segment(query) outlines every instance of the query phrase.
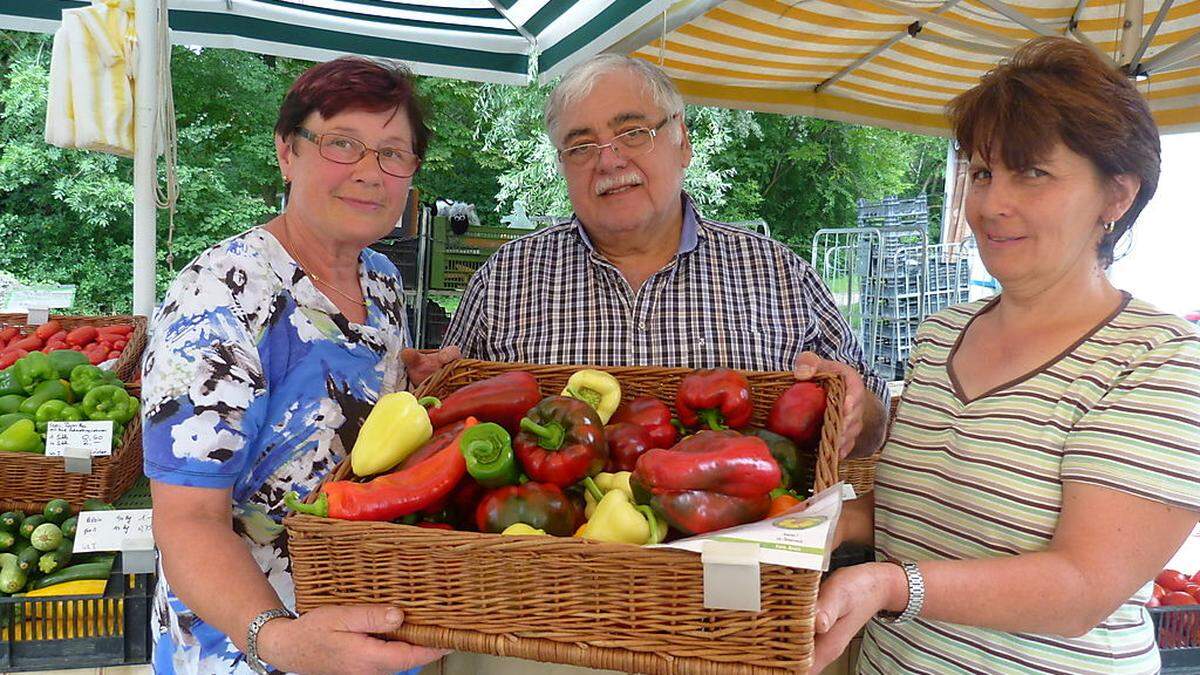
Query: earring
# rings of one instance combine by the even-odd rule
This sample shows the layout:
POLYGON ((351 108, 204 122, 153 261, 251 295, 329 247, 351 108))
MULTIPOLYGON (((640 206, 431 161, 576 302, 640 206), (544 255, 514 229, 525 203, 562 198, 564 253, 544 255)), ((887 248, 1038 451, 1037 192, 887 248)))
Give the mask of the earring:
POLYGON ((1114 231, 1115 227, 1115 221, 1110 221, 1102 225, 1102 228, 1106 234, 1110 234, 1114 231))

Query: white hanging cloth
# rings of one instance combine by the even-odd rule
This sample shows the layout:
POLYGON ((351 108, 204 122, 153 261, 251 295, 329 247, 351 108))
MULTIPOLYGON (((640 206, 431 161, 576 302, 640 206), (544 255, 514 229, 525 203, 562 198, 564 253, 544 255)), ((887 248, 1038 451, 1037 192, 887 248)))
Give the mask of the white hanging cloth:
POLYGON ((62 24, 54 36, 45 135, 46 142, 60 147, 89 149, 130 157, 134 154, 134 79, 136 72, 136 43, 133 0, 93 0, 92 6, 62 11, 62 24))

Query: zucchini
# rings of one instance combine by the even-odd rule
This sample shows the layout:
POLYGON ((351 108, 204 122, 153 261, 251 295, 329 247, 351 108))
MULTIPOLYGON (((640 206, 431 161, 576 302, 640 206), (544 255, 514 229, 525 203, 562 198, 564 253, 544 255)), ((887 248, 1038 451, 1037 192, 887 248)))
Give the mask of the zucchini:
POLYGON ((38 569, 44 574, 50 574, 56 572, 65 568, 70 562, 72 554, 73 543, 69 540, 64 539, 61 545, 53 551, 45 553, 39 558, 38 569))
POLYGON ((45 553, 57 549, 63 540, 63 535, 61 530, 56 524, 49 522, 44 522, 31 532, 30 541, 34 548, 45 553))
POLYGON ((0 551, 8 551, 16 542, 16 538, 11 532, 0 531, 0 551))
POLYGON ((77 516, 73 516, 63 521, 63 523, 59 526, 63 533, 64 537, 71 539, 75 537, 77 529, 77 516))
POLYGON ((55 499, 49 501, 43 509, 43 515, 47 521, 57 524, 62 522, 71 515, 71 508, 70 503, 62 499, 55 499))
POLYGON ((46 521, 45 517, 40 514, 36 514, 27 517, 22 522, 19 528, 19 535, 28 540, 35 529, 46 521))
POLYGON ((25 571, 20 569, 17 563, 16 556, 8 553, 0 554, 0 591, 10 594, 20 592, 27 582, 27 575, 25 571))
POLYGON ((54 573, 49 574, 34 581, 31 590, 36 590, 57 584, 71 581, 107 579, 111 573, 114 557, 109 557, 101 561, 78 564, 67 567, 54 573))
POLYGON ((32 546, 27 546, 21 552, 17 554, 17 564, 22 571, 27 572, 36 569, 39 560, 42 554, 42 552, 32 546))
POLYGON ((25 517, 24 513, 20 511, 8 511, 0 515, 0 531, 4 531, 10 533, 17 534, 20 526, 25 517))

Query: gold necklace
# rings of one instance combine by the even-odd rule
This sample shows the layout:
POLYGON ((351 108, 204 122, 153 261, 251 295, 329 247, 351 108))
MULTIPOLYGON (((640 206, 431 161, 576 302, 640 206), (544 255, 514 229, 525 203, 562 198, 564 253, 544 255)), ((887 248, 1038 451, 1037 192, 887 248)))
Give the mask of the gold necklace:
POLYGON ((292 249, 288 252, 295 258, 303 272, 310 278, 313 283, 320 284, 340 295, 347 300, 366 309, 369 303, 366 299, 360 300, 344 292, 335 286, 330 282, 323 279, 311 271, 311 267, 299 256, 298 249, 296 249, 290 230, 290 225, 285 213, 283 216, 285 234, 290 245, 284 249, 292 249))

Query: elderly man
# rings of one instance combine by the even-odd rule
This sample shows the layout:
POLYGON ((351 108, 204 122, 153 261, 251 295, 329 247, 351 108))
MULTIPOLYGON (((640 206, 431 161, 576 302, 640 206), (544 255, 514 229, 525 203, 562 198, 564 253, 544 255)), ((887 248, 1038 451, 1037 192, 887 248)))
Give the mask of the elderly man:
MULTIPOLYGON (((612 54, 598 56, 571 69, 551 94, 545 112, 546 129, 555 146, 576 216, 568 223, 546 228, 502 246, 471 279, 444 341, 469 357, 500 361, 707 368, 721 366, 751 370, 794 370, 800 379, 821 371, 844 375, 848 382, 840 454, 870 454, 882 443, 886 386, 863 361, 861 349, 815 271, 783 244, 734 226, 702 218, 681 185, 691 158, 682 98, 666 74, 645 61, 612 54)), ((455 350, 444 350, 438 358, 410 359, 411 376, 418 381, 455 350)))

